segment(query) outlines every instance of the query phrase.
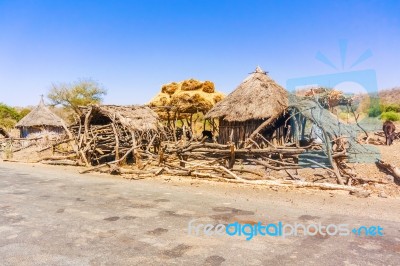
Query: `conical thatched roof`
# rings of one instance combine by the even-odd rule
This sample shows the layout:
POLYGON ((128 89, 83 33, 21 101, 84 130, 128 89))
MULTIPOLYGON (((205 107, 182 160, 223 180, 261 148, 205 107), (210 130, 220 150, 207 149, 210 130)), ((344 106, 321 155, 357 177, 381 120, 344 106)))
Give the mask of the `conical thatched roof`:
POLYGON ((248 76, 237 88, 224 99, 218 103, 207 113, 206 118, 215 118, 219 117, 229 121, 244 121, 254 119, 266 119, 273 116, 277 116, 286 110, 288 103, 288 98, 286 90, 269 77, 260 67, 257 67, 255 71, 248 76))
POLYGON ((27 115, 18 122, 15 127, 19 128, 22 127, 46 126, 61 127, 65 128, 64 127, 64 122, 61 118, 56 115, 46 107, 42 98, 38 106, 36 107, 27 115))

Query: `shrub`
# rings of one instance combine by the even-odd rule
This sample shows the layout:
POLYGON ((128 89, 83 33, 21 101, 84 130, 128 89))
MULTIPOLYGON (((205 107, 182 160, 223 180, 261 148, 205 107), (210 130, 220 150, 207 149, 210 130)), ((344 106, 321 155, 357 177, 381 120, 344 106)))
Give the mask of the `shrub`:
POLYGON ((7 118, 12 119, 18 121, 21 119, 20 115, 16 109, 7 105, 0 103, 0 119, 5 119, 7 118))
POLYGON ((2 118, 4 119, 0 119, 0 127, 2 127, 8 130, 13 128, 16 125, 17 121, 13 119, 9 118, 2 118))
POLYGON ((392 104, 388 105, 383 105, 383 108, 382 108, 384 112, 400 112, 400 106, 396 104, 392 104))
POLYGON ((350 116, 349 113, 345 112, 340 112, 338 116, 339 116, 339 118, 343 120, 348 120, 346 119, 350 116))
POLYGON ((377 117, 382 114, 381 106, 377 105, 375 105, 371 107, 368 110, 368 116, 371 117, 377 117))
POLYGON ((392 112, 394 111, 390 111, 388 112, 383 112, 381 115, 381 119, 384 120, 395 121, 399 121, 400 119, 400 113, 392 112))
POLYGON ((21 118, 20 113, 14 108, 9 106, 2 103, 0 103, 0 126, 6 128, 6 129, 10 129, 14 127, 18 120, 19 121, 21 118))

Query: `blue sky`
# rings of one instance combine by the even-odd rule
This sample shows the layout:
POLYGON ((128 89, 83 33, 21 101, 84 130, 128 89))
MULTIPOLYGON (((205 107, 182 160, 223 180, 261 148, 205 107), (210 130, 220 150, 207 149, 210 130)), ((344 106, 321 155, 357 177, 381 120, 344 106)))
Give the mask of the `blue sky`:
POLYGON ((272 78, 284 86, 290 78, 337 73, 349 70, 349 66, 368 48, 373 56, 350 70, 375 69, 379 88, 388 88, 400 85, 400 1, 233 1, 205 0, 201 1, 159 0, 125 1, 55 0, 41 1, 0 0, 0 101, 14 106, 36 105, 40 94, 46 94, 52 83, 71 82, 81 78, 91 78, 102 84, 109 91, 104 102, 110 104, 135 104, 146 103, 159 91, 162 84, 192 78, 215 81, 216 89, 229 94, 258 65, 269 72, 272 78), (339 40, 347 40, 348 46, 345 64, 342 70, 339 44, 339 40), (337 70, 315 59, 319 51, 337 65, 337 70))

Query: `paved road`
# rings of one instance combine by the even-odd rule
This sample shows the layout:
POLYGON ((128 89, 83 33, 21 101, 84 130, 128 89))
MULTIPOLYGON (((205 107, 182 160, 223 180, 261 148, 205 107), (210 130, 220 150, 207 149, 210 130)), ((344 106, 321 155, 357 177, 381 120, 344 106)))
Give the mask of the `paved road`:
POLYGON ((79 175, 70 170, 59 168, 0 163, 0 265, 7 265, 190 265, 390 265, 400 265, 400 222, 399 201, 384 199, 359 199, 340 194, 300 195, 296 192, 281 193, 253 188, 233 189, 221 184, 199 184, 193 181, 192 186, 157 180, 146 180, 130 181, 103 176, 79 175), (335 236, 300 236, 287 238, 264 236, 257 236, 247 242, 243 236, 224 236, 216 237, 187 235, 188 221, 198 218, 197 223, 227 224, 235 222, 254 224, 258 221, 293 223, 347 223, 355 226, 366 225, 381 225, 384 229, 384 237, 335 236), (341 199, 347 202, 342 202, 343 207, 333 207, 341 199))

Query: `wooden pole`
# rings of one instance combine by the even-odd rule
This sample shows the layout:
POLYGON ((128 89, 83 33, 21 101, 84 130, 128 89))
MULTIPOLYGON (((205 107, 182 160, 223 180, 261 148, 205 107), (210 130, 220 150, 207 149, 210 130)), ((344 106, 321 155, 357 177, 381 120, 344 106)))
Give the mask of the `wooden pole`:
MULTIPOLYGON (((277 118, 277 116, 273 116, 271 117, 265 121, 258 127, 254 131, 249 137, 249 139, 253 139, 257 134, 267 126, 275 119, 277 118)), ((249 144, 247 141, 245 146, 247 146, 249 144)))
POLYGON ((115 126, 114 122, 111 124, 112 126, 115 137, 115 143, 116 141, 115 148, 115 159, 116 161, 119 160, 119 140, 118 133, 115 126))
POLYGON ((235 147, 234 143, 231 143, 230 146, 230 154, 229 169, 232 169, 234 167, 235 161, 235 147))

